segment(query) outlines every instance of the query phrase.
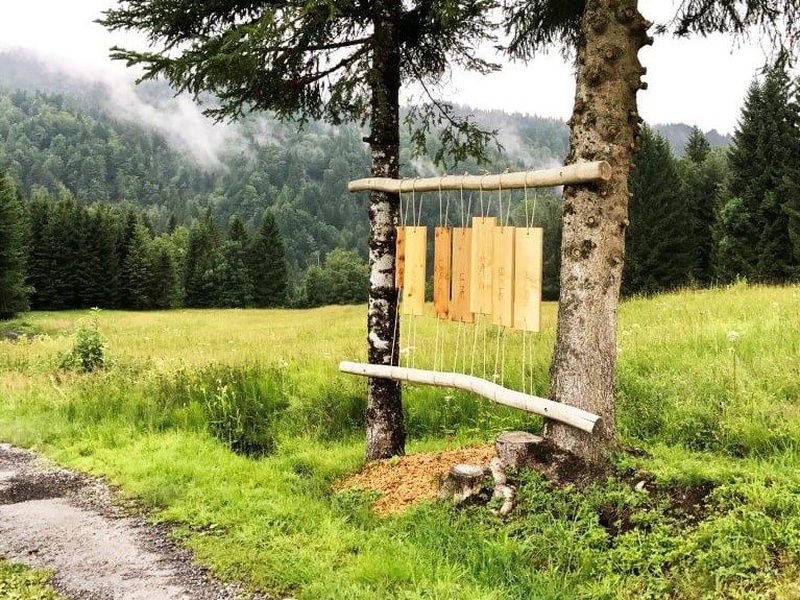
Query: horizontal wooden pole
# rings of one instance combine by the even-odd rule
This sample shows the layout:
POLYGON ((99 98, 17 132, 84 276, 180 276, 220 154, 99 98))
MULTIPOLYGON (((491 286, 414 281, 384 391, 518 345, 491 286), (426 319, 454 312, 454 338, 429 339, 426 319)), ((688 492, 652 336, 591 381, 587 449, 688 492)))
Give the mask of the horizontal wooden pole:
POLYGON ((514 189, 550 187, 609 180, 611 176, 611 166, 605 161, 572 164, 544 170, 506 173, 491 175, 447 175, 436 177, 410 179, 368 178, 351 181, 348 185, 349 192, 368 191, 377 191, 397 193, 408 192, 421 192, 462 190, 485 190, 514 189))
POLYGON ((541 415, 567 424, 587 432, 591 433, 599 420, 599 416, 579 408, 539 397, 512 390, 474 376, 450 372, 444 372, 343 361, 339 366, 341 372, 363 376, 380 378, 459 389, 474 393, 497 403, 541 415))

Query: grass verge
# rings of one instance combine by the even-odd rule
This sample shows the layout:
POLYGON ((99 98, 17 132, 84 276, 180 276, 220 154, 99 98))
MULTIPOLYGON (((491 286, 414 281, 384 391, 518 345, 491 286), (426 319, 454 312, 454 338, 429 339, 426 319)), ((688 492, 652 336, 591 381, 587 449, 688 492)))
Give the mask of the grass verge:
POLYGON ((63 600, 63 596, 59 595, 53 588, 48 585, 51 576, 49 572, 29 569, 21 565, 12 563, 0 558, 0 598, 7 600, 63 600))

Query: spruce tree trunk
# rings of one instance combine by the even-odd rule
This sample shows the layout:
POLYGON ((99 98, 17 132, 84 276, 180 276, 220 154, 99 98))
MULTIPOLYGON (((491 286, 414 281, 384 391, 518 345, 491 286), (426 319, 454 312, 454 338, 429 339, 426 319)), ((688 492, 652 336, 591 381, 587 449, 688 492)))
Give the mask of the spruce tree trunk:
POLYGON ((616 443, 614 394, 616 351, 616 327, 626 228, 628 224, 628 173, 639 125, 636 97, 638 89, 646 87, 640 80, 643 70, 637 56, 639 49, 652 41, 645 33, 649 25, 637 10, 637 0, 588 0, 582 20, 576 75, 576 93, 574 111, 570 121, 571 139, 567 163, 604 160, 611 164, 614 174, 608 182, 598 185, 567 186, 564 191, 561 278, 557 336, 551 371, 551 395, 555 400, 576 406, 600 415, 602 422, 592 435, 553 421, 546 423, 545 435, 558 446, 590 462, 604 462, 616 443))
MULTIPOLYGON (((373 177, 397 178, 399 174, 399 92, 400 86, 399 25, 401 4, 390 0, 380 0, 374 3, 374 30, 373 67, 369 76, 372 89, 370 142, 372 163, 371 172, 373 177)), ((394 286, 396 229, 399 218, 399 194, 371 192, 369 209, 370 227, 370 284, 368 306, 368 360, 370 364, 396 365, 399 354, 399 322, 397 318, 398 293, 394 286)), ((372 378, 368 380, 368 400, 366 414, 366 459, 373 460, 404 454, 405 434, 400 383, 391 380, 372 378)))

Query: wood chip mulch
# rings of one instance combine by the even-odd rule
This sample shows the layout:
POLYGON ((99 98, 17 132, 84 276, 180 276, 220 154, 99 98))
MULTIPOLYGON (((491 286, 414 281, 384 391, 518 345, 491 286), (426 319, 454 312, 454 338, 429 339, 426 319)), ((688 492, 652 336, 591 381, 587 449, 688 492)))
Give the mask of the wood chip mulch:
POLYGON ((368 463, 363 470, 340 482, 337 489, 356 489, 376 491, 382 494, 373 507, 375 514, 382 515, 400 512, 416 502, 435 499, 443 482, 452 466, 459 463, 480 464, 487 465, 495 455, 495 449, 493 443, 477 446, 449 450, 412 454, 400 457, 368 463))

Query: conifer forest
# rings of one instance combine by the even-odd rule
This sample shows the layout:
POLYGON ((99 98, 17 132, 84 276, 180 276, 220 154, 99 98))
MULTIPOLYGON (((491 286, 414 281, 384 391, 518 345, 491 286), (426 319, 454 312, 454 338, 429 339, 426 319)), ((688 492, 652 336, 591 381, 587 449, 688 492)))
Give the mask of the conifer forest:
MULTIPOLYGON (((238 138, 226 146, 216 164, 201 164, 158 132, 115 119, 77 95, 8 88, 0 90, 0 167, 3 171, 3 210, 12 214, 2 225, 26 243, 3 248, 8 281, 2 306, 42 310, 99 307, 141 310, 174 307, 229 307, 308 306, 365 301, 367 292, 365 199, 346 193, 346 182, 368 172, 368 155, 357 126, 330 127, 311 122, 300 133, 267 118, 245 120, 238 138)), ((800 163, 796 82, 780 66, 753 80, 732 140, 685 126, 645 126, 630 178, 631 200, 623 284, 625 295, 648 294, 689 286, 703 287, 743 279, 753 282, 780 283, 796 280, 800 273, 800 195, 795 182, 800 163)), ((566 126, 553 120, 476 111, 488 127, 514 127, 515 138, 493 154, 490 166, 466 162, 452 172, 538 168, 559 162, 566 149, 566 126)), ((536 220, 546 231, 545 299, 557 298, 560 234, 560 199, 555 193, 539 193, 536 220)), ((404 176, 434 173, 433 165, 405 157, 404 176)), ((423 206, 429 222, 438 220, 436 201, 423 206)), ((522 199, 516 197, 512 219, 524 221, 522 199)))

